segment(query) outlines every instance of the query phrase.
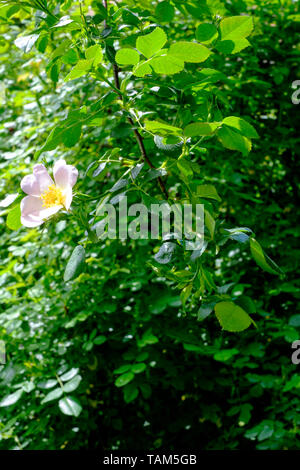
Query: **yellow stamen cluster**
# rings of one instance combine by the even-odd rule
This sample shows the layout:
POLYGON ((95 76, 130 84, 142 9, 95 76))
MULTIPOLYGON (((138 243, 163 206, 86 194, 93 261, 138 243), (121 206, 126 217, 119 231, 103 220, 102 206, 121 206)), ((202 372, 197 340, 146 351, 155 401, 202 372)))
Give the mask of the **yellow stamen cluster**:
POLYGON ((43 193, 41 194, 41 198, 43 201, 43 207, 49 208, 50 207, 57 205, 64 205, 65 203, 65 197, 62 192, 62 190, 53 184, 49 186, 47 190, 43 193))

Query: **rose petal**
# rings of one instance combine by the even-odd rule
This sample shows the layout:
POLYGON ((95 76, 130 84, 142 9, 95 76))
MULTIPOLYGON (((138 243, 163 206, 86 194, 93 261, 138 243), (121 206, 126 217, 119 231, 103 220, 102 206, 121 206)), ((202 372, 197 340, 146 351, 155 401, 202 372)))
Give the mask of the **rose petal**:
POLYGON ((75 184, 77 180, 78 175, 78 171, 74 166, 66 164, 65 160, 60 160, 55 163, 53 171, 55 182, 57 186, 63 189, 67 188, 69 186, 73 187, 75 184))
POLYGON ((40 198, 29 195, 23 198, 21 202, 21 223, 25 226, 30 227, 34 227, 42 224, 47 218, 56 213, 64 206, 58 205, 47 208, 43 208, 43 202, 40 198))
POLYGON ((46 191, 47 190, 49 186, 53 185, 54 183, 52 179, 49 175, 48 172, 43 164, 36 164, 33 169, 33 173, 37 180, 40 188, 40 192, 42 193, 46 191))
POLYGON ((64 192, 65 198, 65 204, 64 204, 66 209, 69 210, 73 197, 72 188, 71 186, 68 186, 64 192))
POLYGON ((22 179, 21 184, 21 189, 26 193, 33 196, 39 196, 41 193, 39 183, 35 175, 33 174, 29 174, 31 175, 27 175, 22 179))

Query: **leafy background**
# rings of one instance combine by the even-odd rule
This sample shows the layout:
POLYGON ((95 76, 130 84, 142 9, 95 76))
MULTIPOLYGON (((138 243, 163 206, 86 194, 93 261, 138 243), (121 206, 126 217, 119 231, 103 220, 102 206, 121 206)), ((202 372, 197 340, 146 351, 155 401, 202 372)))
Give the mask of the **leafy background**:
MULTIPOLYGON (((6 344, 7 364, 0 366, 0 449, 152 449, 185 447, 207 449, 299 449, 300 374, 291 361, 291 343, 299 338, 300 316, 297 312, 299 293, 297 180, 299 139, 295 130, 297 106, 291 102, 299 55, 296 34, 299 18, 296 1, 187 1, 153 2, 146 0, 109 3, 107 11, 101 2, 58 2, 35 1, 29 2, 1 2, 0 15, 1 33, 0 94, 1 200, 0 337, 6 344), (216 220, 221 250, 215 254, 215 244, 205 255, 205 265, 192 294, 185 279, 186 255, 181 251, 160 261, 161 240, 95 241, 96 206, 126 171, 141 163, 138 144, 131 130, 139 119, 143 124, 139 131, 154 167, 160 168, 165 161, 168 174, 154 172, 144 165, 138 178, 138 190, 129 194, 133 202, 140 202, 143 190, 153 200, 162 199, 158 175, 173 198, 186 199, 184 186, 189 178, 197 185, 215 185, 217 197, 205 201, 207 209, 216 220), (19 193, 19 182, 37 160, 50 165, 61 157, 80 169, 72 215, 62 215, 37 229, 18 228, 18 198, 10 207, 5 196, 19 193), (214 53, 203 63, 161 60, 144 74, 136 70, 136 52, 127 66, 119 60, 122 97, 111 88, 116 49, 135 49, 137 39, 158 28, 165 33, 168 47, 179 41, 205 43, 214 53), (182 129, 192 122, 219 122, 227 116, 240 116, 255 128, 260 138, 253 139, 251 152, 245 149, 245 138, 193 137, 182 166, 175 166, 183 144, 179 132, 163 127, 162 123, 182 129), (257 324, 237 334, 223 329, 207 304, 215 299, 208 284, 218 285, 218 294, 243 306, 257 324), (223 240, 222 227, 250 227, 263 247, 285 273, 278 276, 260 269, 255 263, 240 231, 234 231, 234 238, 223 240), (220 18, 248 15, 254 22, 253 34, 219 45, 220 18), (80 276, 64 282, 65 269, 73 249, 79 244, 85 246, 85 266, 80 276), (197 293, 203 277, 208 278, 204 304, 197 293), (92 63, 85 51, 98 44, 101 48, 92 49, 92 63), (238 42, 250 39, 248 47, 238 42), (171 67, 182 67, 176 74, 171 67)), ((111 195, 122 195, 125 187, 121 185, 111 195)))

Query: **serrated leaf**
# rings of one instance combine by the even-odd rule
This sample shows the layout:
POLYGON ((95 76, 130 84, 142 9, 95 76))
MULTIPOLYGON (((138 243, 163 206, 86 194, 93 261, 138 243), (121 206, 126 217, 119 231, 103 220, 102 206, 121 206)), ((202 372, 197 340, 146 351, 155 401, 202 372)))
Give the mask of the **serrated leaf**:
POLYGON ((180 58, 168 54, 155 58, 153 58, 150 63, 153 69, 156 73, 168 75, 172 75, 181 72, 184 68, 184 61, 180 58))
POLYGON ((217 192, 216 188, 212 185, 206 184, 202 185, 197 186, 196 193, 198 197, 212 199, 219 201, 221 201, 221 199, 217 192))
POLYGON ((90 70, 93 64, 93 59, 87 60, 88 59, 83 59, 78 61, 76 65, 74 67, 66 77, 65 80, 66 82, 72 80, 76 79, 88 73, 90 70))
POLYGON ((230 40, 219 41, 215 48, 220 52, 224 53, 225 54, 235 54, 241 51, 247 47, 251 45, 249 41, 248 40, 244 38, 245 39, 234 40, 236 41, 230 40))
POLYGON ((215 219, 213 217, 206 209, 205 211, 205 225, 207 228, 212 239, 214 238, 215 225, 216 225, 215 219))
POLYGON ((80 404, 78 400, 70 396, 60 399, 59 402, 59 407, 63 414, 77 417, 79 416, 82 410, 82 406, 80 404))
POLYGON ((145 128, 151 132, 158 135, 164 136, 172 134, 176 135, 180 135, 183 131, 179 128, 159 121, 152 121, 146 120, 145 123, 145 128))
POLYGON ((241 152, 245 157, 249 153, 252 147, 251 140, 234 131, 233 129, 224 125, 217 130, 217 135, 220 141, 224 147, 232 150, 236 150, 241 152))
POLYGON ((228 17, 221 20, 220 25, 221 40, 233 40, 231 41, 239 40, 245 38, 250 35, 253 29, 253 22, 252 17, 243 15, 239 16, 228 17))
POLYGON ((158 3, 155 9, 155 16, 161 24, 162 23, 168 23, 172 21, 174 17, 175 11, 175 10, 172 4, 168 1, 163 1, 159 3, 158 3))
POLYGON ((92 65, 95 66, 99 65, 102 61, 103 57, 103 53, 101 47, 101 46, 96 44, 89 47, 85 52, 85 56, 88 61, 92 61, 92 65))
POLYGON ((218 31, 215 25, 211 23, 203 23, 199 25, 198 26, 196 32, 196 38, 199 42, 204 43, 209 43, 213 42, 217 37, 218 39, 218 31))
POLYGON ((184 131, 184 135, 188 137, 203 136, 211 136, 220 125, 222 123, 218 122, 211 122, 213 123, 205 122, 196 122, 190 124, 185 127, 184 131))
POLYGON ((167 37, 164 31, 160 28, 156 26, 155 30, 148 34, 137 38, 136 47, 145 57, 149 59, 151 57, 157 52, 162 49, 167 40, 167 37))
POLYGON ((282 274, 282 270, 278 267, 276 263, 269 258, 264 252, 262 248, 258 242, 253 238, 250 238, 250 247, 251 253, 254 259, 259 266, 264 270, 270 273, 275 274, 282 274))
POLYGON ((200 44, 191 42, 181 41, 171 45, 168 55, 173 56, 185 62, 199 63, 204 61, 210 56, 212 52, 206 47, 200 44))
POLYGON ((184 158, 182 158, 177 161, 177 166, 178 168, 185 177, 188 178, 193 177, 193 170, 190 161, 184 158))
POLYGON ((85 251, 83 247, 84 246, 78 245, 73 251, 71 256, 67 264, 64 275, 64 281, 66 282, 71 280, 79 276, 80 273, 82 272, 85 260, 85 251))
POLYGON ((250 138, 259 138, 259 136, 253 126, 243 119, 239 117, 234 116, 230 116, 225 118, 222 122, 228 126, 232 128, 233 128, 239 132, 244 136, 250 138))
POLYGON ((183 143, 183 142, 180 137, 174 136, 164 137, 157 135, 154 136, 154 141, 157 147, 161 150, 169 154, 174 154, 178 155, 180 154, 183 143))
POLYGON ((214 308, 217 317, 223 329, 227 331, 233 332, 237 332, 242 331, 248 328, 252 322, 250 316, 240 307, 229 301, 224 301, 216 304, 214 308))
POLYGON ((135 65, 139 63, 140 57, 139 53, 134 49, 127 48, 123 48, 123 49, 118 50, 115 57, 116 62, 121 65, 135 65))
POLYGON ((152 73, 152 69, 147 61, 142 61, 134 67, 132 73, 138 77, 143 77, 147 74, 151 74, 152 73))

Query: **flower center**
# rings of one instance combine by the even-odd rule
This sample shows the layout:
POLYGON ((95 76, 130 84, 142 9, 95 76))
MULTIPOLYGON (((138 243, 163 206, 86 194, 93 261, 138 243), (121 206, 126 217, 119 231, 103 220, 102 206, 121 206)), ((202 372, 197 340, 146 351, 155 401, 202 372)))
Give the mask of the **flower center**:
POLYGON ((48 189, 41 194, 41 198, 43 201, 43 207, 49 208, 50 207, 57 205, 64 205, 65 203, 65 197, 62 192, 62 190, 53 184, 48 187, 48 189))

